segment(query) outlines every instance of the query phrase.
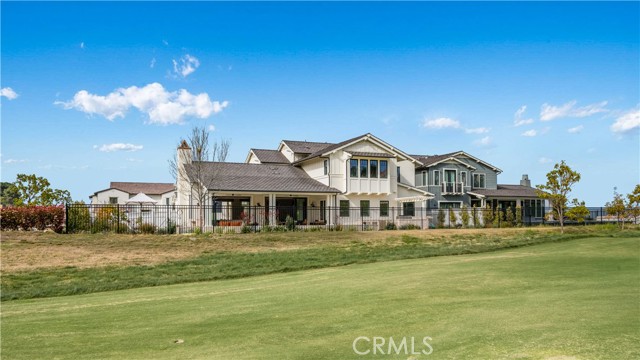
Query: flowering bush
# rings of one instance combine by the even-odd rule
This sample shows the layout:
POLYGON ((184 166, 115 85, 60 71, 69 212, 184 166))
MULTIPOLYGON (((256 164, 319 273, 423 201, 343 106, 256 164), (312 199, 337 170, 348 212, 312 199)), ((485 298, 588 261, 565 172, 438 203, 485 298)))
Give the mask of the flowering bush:
POLYGON ((65 221, 65 211, 63 206, 26 206, 24 207, 10 207, 0 209, 0 230, 23 230, 27 231, 34 230, 43 230, 50 229, 56 232, 61 233, 64 227, 65 221))

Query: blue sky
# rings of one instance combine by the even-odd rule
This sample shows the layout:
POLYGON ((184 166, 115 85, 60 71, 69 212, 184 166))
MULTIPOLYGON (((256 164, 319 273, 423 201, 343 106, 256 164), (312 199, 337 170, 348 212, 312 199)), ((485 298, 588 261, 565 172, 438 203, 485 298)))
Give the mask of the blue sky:
POLYGON ((1 5, 1 181, 14 181, 17 173, 34 173, 48 178, 54 187, 70 190, 74 199, 87 201, 91 193, 108 187, 110 181, 172 182, 167 163, 181 137, 185 137, 193 125, 211 127, 211 137, 231 139, 230 161, 243 162, 250 148, 276 148, 281 139, 336 142, 369 132, 411 154, 437 154, 463 150, 502 169, 499 183, 518 183, 522 174, 528 174, 534 184, 542 183, 555 163, 564 160, 583 175, 572 195, 596 207, 612 198, 613 187, 626 194, 640 181, 640 3, 555 2, 517 3, 289 3, 57 2, 35 3, 2 1, 1 5))

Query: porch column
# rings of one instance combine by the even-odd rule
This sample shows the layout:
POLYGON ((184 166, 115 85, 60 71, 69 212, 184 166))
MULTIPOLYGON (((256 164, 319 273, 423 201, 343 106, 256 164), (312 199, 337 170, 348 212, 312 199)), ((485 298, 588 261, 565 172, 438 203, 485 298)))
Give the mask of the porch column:
POLYGON ((277 225, 276 210, 276 194, 274 193, 270 193, 269 196, 269 208, 267 209, 269 212, 269 224, 273 226, 273 225, 277 225))

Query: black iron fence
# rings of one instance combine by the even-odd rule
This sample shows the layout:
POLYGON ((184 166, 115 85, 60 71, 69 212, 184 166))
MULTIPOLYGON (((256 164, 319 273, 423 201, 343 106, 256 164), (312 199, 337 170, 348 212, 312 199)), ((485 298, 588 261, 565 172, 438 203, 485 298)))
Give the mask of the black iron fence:
MULTIPOLYGON (((334 231, 354 231, 408 229, 504 227, 532 226, 543 224, 556 225, 560 222, 553 217, 551 208, 532 208, 500 209, 470 208, 431 209, 416 207, 314 207, 278 206, 274 207, 254 206, 219 206, 135 205, 99 205, 67 204, 66 209, 65 227, 67 233, 87 232, 96 233, 100 232, 166 234, 202 232, 222 233, 288 231, 294 230, 313 231, 325 230, 334 231)), ((630 217, 621 218, 607 213, 604 208, 588 208, 589 214, 580 220, 564 219, 565 224, 590 224, 626 221, 638 224, 639 219, 630 217)))

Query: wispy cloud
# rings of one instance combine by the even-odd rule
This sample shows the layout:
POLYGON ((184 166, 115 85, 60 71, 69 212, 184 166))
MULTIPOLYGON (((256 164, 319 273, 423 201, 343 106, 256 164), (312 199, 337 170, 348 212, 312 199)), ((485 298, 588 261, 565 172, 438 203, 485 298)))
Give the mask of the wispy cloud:
POLYGON ((457 129, 461 127, 460 122, 451 118, 441 117, 442 118, 430 119, 424 119, 423 123, 423 127, 433 129, 444 129, 448 128, 457 129))
POLYGON ((538 135, 538 131, 534 129, 530 129, 532 130, 528 130, 522 133, 521 136, 530 137, 534 137, 538 135))
POLYGON ((493 141, 491 137, 490 136, 486 136, 473 142, 474 145, 480 147, 489 147, 493 145, 493 141))
POLYGON ((4 160, 3 163, 8 164, 12 164, 25 163, 29 161, 26 159, 6 159, 8 160, 4 160))
POLYGON ((205 93, 194 95, 183 89, 176 92, 168 92, 160 83, 152 83, 141 88, 134 86, 127 88, 120 88, 105 96, 91 94, 85 90, 78 91, 72 100, 65 102, 57 101, 53 104, 59 105, 66 109, 75 109, 91 115, 96 114, 103 116, 111 121, 119 117, 123 119, 129 108, 133 107, 149 115, 149 123, 163 125, 183 123, 187 117, 207 118, 214 114, 221 112, 228 105, 228 101, 219 102, 210 100, 209 95, 205 93))
POLYGON ((549 158, 544 157, 540 157, 538 160, 539 163, 542 164, 547 164, 553 162, 553 160, 549 158))
POLYGON ((629 111, 625 113, 618 117, 614 123, 610 128, 612 132, 619 134, 623 134, 631 132, 632 130, 640 128, 640 106, 637 108, 629 111))
POLYGON ((478 128, 469 128, 465 129, 465 133, 470 134, 482 134, 490 132, 490 128, 480 127, 478 128))
POLYGON ((572 133, 580 133, 584 128, 584 126, 582 125, 577 125, 579 126, 573 127, 568 129, 567 132, 572 133))
POLYGON ((9 100, 13 100, 17 98, 19 95, 10 87, 6 87, 1 89, 0 90, 0 97, 5 97, 9 100))
POLYGON ((138 151, 143 149, 143 145, 137 145, 126 143, 113 143, 111 144, 105 144, 101 146, 95 145, 94 144, 94 149, 97 149, 102 152, 128 151, 129 152, 138 151))
POLYGON ((526 124, 530 124, 534 122, 535 121, 531 118, 523 118, 523 116, 526 110, 527 106, 523 105, 515 112, 514 117, 514 126, 518 127, 526 124))
POLYGON ((569 117, 578 118, 587 117, 599 113, 610 111, 605 108, 608 102, 604 101, 580 107, 576 107, 577 101, 574 100, 559 106, 554 106, 544 103, 541 108, 540 117, 540 121, 550 121, 557 118, 565 118, 569 117))
POLYGON ((207 128, 209 132, 212 132, 216 130, 215 126, 213 125, 209 125, 208 128, 207 128))
POLYGON ((154 68, 156 63, 156 59, 155 57, 153 58, 152 59, 150 63, 150 68, 154 68))
POLYGON ((79 46, 82 50, 83 49, 85 48, 85 43, 83 42, 81 42, 79 46))
POLYGON ((184 78, 193 73, 200 65, 200 61, 195 57, 187 54, 178 60, 173 60, 174 72, 178 75, 184 78))

